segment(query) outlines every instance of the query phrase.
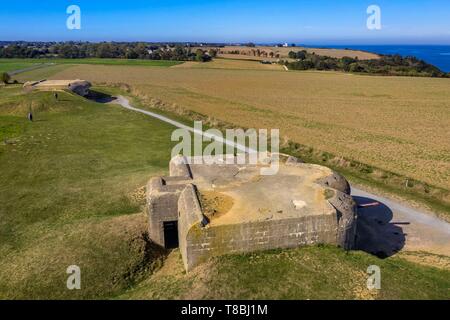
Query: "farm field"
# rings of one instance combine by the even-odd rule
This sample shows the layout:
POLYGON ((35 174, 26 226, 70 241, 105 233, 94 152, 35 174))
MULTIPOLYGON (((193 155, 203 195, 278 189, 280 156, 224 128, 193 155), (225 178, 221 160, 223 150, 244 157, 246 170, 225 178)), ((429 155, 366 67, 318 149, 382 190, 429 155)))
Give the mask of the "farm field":
MULTIPOLYGON (((245 127, 270 128, 280 128, 282 137, 312 147, 409 177, 446 189, 450 189, 450 116, 450 79, 363 76, 328 72, 273 72, 269 74, 254 70, 185 69, 179 68, 153 69, 143 68, 92 66, 75 66, 54 74, 52 79, 80 78, 103 83, 126 83, 131 85, 133 93, 150 101, 162 101, 168 105, 194 111, 222 121, 245 127)), ((27 77, 33 77, 33 72, 29 72, 27 77)))
MULTIPOLYGON (((367 52, 355 50, 335 49, 314 48, 298 47, 281 47, 259 46, 254 47, 238 46, 226 46, 222 48, 217 48, 220 50, 219 57, 227 58, 242 59, 269 60, 278 60, 275 58, 251 55, 252 50, 258 50, 269 53, 279 54, 281 59, 287 59, 290 51, 298 51, 305 50, 309 53, 315 53, 318 55, 327 56, 336 58, 349 57, 355 58, 356 57, 360 60, 377 59, 380 57, 375 54, 367 52), (242 54, 232 54, 230 53, 237 50, 242 54)), ((205 47, 201 48, 205 50, 205 47)))
POLYGON ((85 59, 0 59, 0 72, 6 72, 23 69, 29 67, 36 65, 36 64, 53 63, 57 65, 76 65, 80 64, 93 65, 115 65, 138 66, 163 67, 168 67, 184 63, 179 61, 151 60, 127 59, 110 59, 90 58, 85 59))
POLYGON ((204 63, 190 61, 182 64, 176 65, 170 68, 176 68, 185 69, 183 68, 191 69, 211 69, 248 70, 262 70, 281 71, 285 71, 284 66, 277 64, 263 64, 257 61, 248 61, 232 59, 223 59, 219 58, 214 60, 210 62, 204 63))
MULTIPOLYGON (((304 299, 308 298, 375 299, 397 298, 448 299, 449 271, 445 264, 431 267, 421 262, 410 262, 404 256, 381 259, 362 252, 347 252, 325 246, 227 256, 214 259, 190 274, 184 272, 178 250, 165 251, 148 241, 146 216, 141 212, 144 201, 144 185, 150 177, 166 173, 172 145, 170 139, 173 128, 149 117, 123 109, 119 106, 99 104, 62 92, 59 101, 55 101, 51 93, 44 92, 24 94, 19 86, 11 85, 0 89, 0 169, 2 173, 0 190, 0 299, 96 299, 227 298, 304 299), (383 267, 383 288, 376 296, 366 290, 366 267, 372 263, 383 267), (74 264, 79 265, 83 275, 82 290, 69 291, 66 287, 66 267, 74 264), (32 124, 25 118, 31 104, 36 120, 32 124), (267 280, 274 290, 267 290, 267 280)), ((445 262, 447 258, 434 255, 408 253, 445 262)), ((106 92, 117 94, 115 88, 104 88, 106 92)))

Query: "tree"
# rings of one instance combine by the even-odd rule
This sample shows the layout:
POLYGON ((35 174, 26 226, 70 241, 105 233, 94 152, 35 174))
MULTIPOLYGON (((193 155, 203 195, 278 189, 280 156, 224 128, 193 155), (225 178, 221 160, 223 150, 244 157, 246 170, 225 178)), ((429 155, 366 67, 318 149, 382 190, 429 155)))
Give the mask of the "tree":
POLYGON ((351 63, 349 66, 349 72, 358 72, 360 71, 360 67, 359 67, 358 63, 351 63))
POLYGON ((288 55, 290 57, 288 58, 295 59, 304 60, 307 56, 307 52, 303 50, 303 51, 294 52, 296 51, 290 51, 288 55))
POLYGON ((8 84, 11 79, 10 75, 6 72, 2 72, 4 73, 1 73, 0 77, 0 81, 4 83, 4 84, 8 84))
POLYGON ((135 49, 130 49, 126 54, 126 56, 125 54, 126 59, 137 59, 139 57, 138 53, 135 53, 137 52, 133 50, 135 49))
POLYGON ((318 70, 323 70, 327 69, 327 66, 325 62, 321 60, 317 60, 319 61, 315 62, 315 68, 318 70))
POLYGON ((297 56, 296 52, 292 51, 291 50, 288 54, 288 57, 291 59, 296 59, 297 57, 297 56))
POLYGON ((202 62, 207 62, 211 60, 211 57, 209 55, 205 54, 203 50, 199 49, 197 49, 196 54, 196 60, 202 62))
POLYGON ((302 60, 306 59, 307 55, 307 52, 304 50, 297 52, 296 57, 298 59, 302 60))
POLYGON ((172 52, 173 54, 173 60, 185 60, 187 59, 187 55, 185 49, 180 45, 176 45, 172 52))
POLYGON ((79 58, 79 50, 77 46, 69 44, 66 44, 62 46, 59 51, 60 57, 65 58, 71 59, 72 58, 79 58))
POLYGON ((106 43, 102 43, 97 46, 96 58, 112 58, 111 49, 110 44, 106 43))
POLYGON ((215 58, 217 55, 218 51, 215 49, 210 49, 209 51, 209 55, 213 58, 215 58))

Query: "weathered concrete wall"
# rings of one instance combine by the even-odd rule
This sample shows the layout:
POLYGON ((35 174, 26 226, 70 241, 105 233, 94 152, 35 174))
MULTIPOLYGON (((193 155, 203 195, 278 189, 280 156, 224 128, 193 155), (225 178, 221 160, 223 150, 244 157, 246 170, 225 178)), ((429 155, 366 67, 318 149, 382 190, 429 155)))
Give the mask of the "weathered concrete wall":
POLYGON ((318 180, 317 183, 325 187, 327 187, 335 189, 343 193, 350 195, 351 193, 351 189, 350 185, 346 179, 343 176, 333 171, 331 172, 333 173, 325 178, 318 180))
POLYGON ((171 160, 169 164, 170 176, 175 177, 181 177, 192 178, 192 176, 189 165, 188 166, 188 161, 185 156, 178 155, 180 156, 177 156, 172 159, 171 160))
POLYGON ((241 253, 279 248, 294 248, 302 245, 306 245, 324 243, 338 245, 337 230, 338 227, 336 215, 318 215, 291 219, 263 221, 239 224, 214 226, 203 228, 195 224, 186 232, 187 225, 183 224, 183 232, 180 228, 180 236, 186 238, 180 246, 185 264, 186 270, 190 270, 199 264, 214 256, 230 253, 241 253))
POLYGON ((178 203, 179 216, 178 219, 179 246, 182 256, 185 269, 188 270, 195 266, 196 259, 192 260, 190 253, 189 233, 193 230, 205 230, 208 223, 207 219, 203 215, 197 192, 195 186, 190 184, 184 189, 179 198, 178 203))
POLYGON ((149 236, 154 242, 164 247, 165 246, 164 235, 164 222, 171 221, 178 221, 178 202, 181 192, 186 187, 184 183, 179 184, 167 185, 167 181, 177 182, 179 179, 165 178, 152 178, 147 185, 147 199, 146 212, 149 218, 149 236))
POLYGON ((346 250, 350 250, 354 248, 356 233, 356 225, 357 213, 356 204, 351 196, 338 190, 334 190, 335 194, 328 200, 331 205, 337 210, 337 221, 338 225, 337 244, 346 250))

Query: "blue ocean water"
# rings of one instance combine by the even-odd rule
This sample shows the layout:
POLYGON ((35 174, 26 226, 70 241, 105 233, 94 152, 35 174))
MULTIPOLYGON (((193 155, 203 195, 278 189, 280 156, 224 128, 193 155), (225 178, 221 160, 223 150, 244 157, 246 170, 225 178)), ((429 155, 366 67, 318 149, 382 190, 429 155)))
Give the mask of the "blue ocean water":
POLYGON ((427 62, 439 68, 445 72, 450 72, 450 45, 350 45, 320 46, 320 45, 316 47, 337 48, 345 48, 362 50, 370 52, 389 55, 398 54, 402 56, 414 56, 427 62))

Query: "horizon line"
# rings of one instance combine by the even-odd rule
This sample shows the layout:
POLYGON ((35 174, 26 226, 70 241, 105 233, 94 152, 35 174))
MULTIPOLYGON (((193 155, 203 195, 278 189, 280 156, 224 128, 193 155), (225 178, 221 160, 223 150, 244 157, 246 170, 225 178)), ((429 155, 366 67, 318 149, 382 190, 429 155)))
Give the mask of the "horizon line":
POLYGON ((0 39, 0 42, 12 42, 10 43, 18 42, 29 43, 33 42, 38 43, 50 43, 48 42, 63 43, 73 42, 80 43, 144 43, 167 44, 209 44, 232 45, 243 45, 251 43, 260 46, 269 45, 288 44, 289 47, 294 46, 324 45, 329 46, 334 45, 338 46, 349 45, 380 46, 396 46, 400 45, 409 46, 450 46, 450 43, 434 43, 436 42, 424 43, 410 42, 406 43, 382 42, 378 43, 350 42, 338 41, 334 43, 331 41, 324 41, 323 43, 317 42, 307 42, 303 43, 291 41, 274 41, 264 42, 242 41, 187 41, 183 40, 171 41, 133 40, 4 40, 0 39))

